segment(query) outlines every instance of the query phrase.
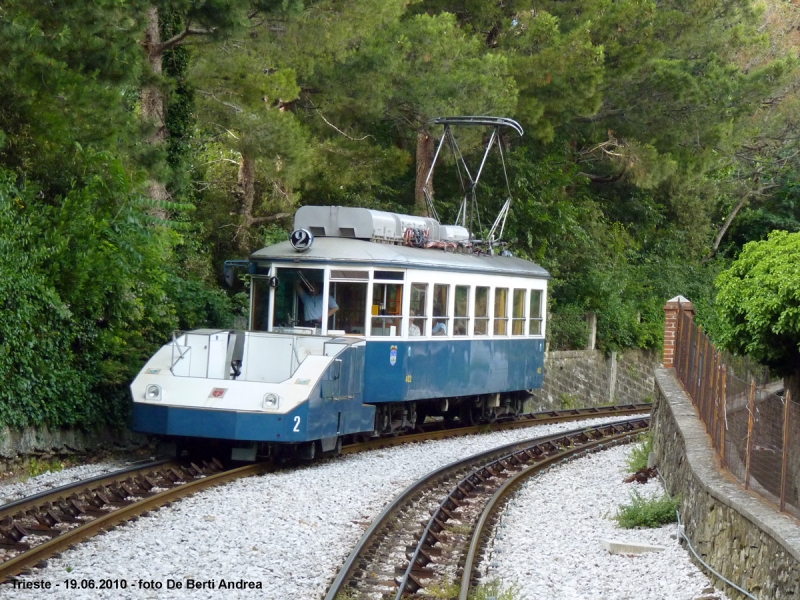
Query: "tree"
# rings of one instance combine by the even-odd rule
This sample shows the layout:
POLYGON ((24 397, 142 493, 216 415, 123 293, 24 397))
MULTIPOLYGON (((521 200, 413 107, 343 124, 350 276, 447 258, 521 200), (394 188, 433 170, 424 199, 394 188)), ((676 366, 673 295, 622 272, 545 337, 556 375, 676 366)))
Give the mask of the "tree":
POLYGON ((74 175, 82 166, 75 147, 102 149, 121 155, 137 143, 138 132, 136 120, 126 108, 124 91, 129 86, 136 86, 141 70, 141 52, 137 44, 138 31, 135 23, 119 3, 112 1, 56 3, 44 3, 33 0, 9 0, 0 10, 0 163, 20 177, 37 181, 43 198, 50 200, 69 191, 74 175))
POLYGON ((418 160, 415 175, 415 211, 421 214, 427 212, 422 185, 432 163, 434 143, 430 122, 435 117, 468 114, 509 115, 516 102, 516 85, 510 74, 505 56, 489 53, 482 40, 460 29, 453 14, 443 13, 436 15, 417 15, 387 23, 364 38, 357 50, 336 61, 320 65, 304 87, 314 89, 303 97, 335 121, 342 128, 372 133, 375 138, 387 138, 397 146, 415 154, 418 160))
POLYGON ((774 230, 767 240, 747 243, 730 268, 720 274, 716 281, 718 292, 716 301, 719 314, 718 336, 720 343, 735 353, 748 355, 769 367, 784 378, 786 390, 791 390, 794 399, 800 400, 800 234, 774 230))
POLYGON ((290 216, 294 209, 293 192, 306 169, 309 157, 307 134, 292 111, 285 108, 297 99, 299 89, 293 69, 275 69, 262 38, 271 34, 267 29, 251 32, 247 40, 234 40, 213 51, 200 53, 193 69, 199 96, 199 116, 207 136, 213 136, 217 145, 231 153, 235 158, 225 158, 225 151, 217 160, 238 162, 236 182, 232 189, 238 221, 233 239, 238 253, 248 255, 258 237, 254 235, 256 227, 290 216), (263 211, 273 213, 258 215, 259 209, 275 209, 263 211), (257 193, 257 183, 262 187, 262 193, 257 193))
MULTIPOLYGON (((170 51, 186 45, 195 40, 202 39, 207 42, 217 42, 244 28, 253 20, 272 10, 283 12, 295 3, 279 0, 145 0, 139 7, 140 13, 136 16, 142 27, 141 40, 146 66, 140 92, 142 121, 149 130, 146 140, 154 154, 166 153, 168 137, 167 92, 163 75, 165 55, 170 51)), ((148 183, 148 194, 155 203, 154 214, 162 218, 166 216, 166 202, 169 198, 163 175, 156 169, 148 183)))

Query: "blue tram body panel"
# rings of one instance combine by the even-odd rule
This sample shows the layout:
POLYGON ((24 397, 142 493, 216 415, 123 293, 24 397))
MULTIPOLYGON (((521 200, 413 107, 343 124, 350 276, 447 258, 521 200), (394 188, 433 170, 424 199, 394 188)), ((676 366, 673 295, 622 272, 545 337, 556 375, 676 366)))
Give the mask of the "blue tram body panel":
POLYGON ((468 339, 426 340, 369 341, 366 346, 365 402, 372 403, 392 402, 454 397, 523 390, 541 387, 543 381, 544 339, 491 338, 483 340, 468 339))
POLYGON ((307 403, 300 406, 290 413, 282 415, 166 406, 139 403, 134 406, 133 419, 133 430, 172 436, 201 437, 234 440, 263 441, 303 441, 307 439, 305 426, 308 422, 309 407, 307 403), (295 416, 300 418, 299 434, 291 432, 295 425, 295 416))

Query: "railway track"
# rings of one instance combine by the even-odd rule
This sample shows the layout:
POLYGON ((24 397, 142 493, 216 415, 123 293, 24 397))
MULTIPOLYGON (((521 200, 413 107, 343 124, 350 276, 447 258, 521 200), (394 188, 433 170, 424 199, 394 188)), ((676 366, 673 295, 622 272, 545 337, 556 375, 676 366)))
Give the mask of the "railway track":
POLYGON ((200 466, 193 463, 183 464, 173 461, 158 461, 78 482, 0 506, 0 583, 35 566, 44 565, 43 561, 88 538, 128 521, 133 521, 148 513, 181 498, 207 488, 243 477, 263 473, 274 468, 271 464, 259 463, 228 470, 215 459, 200 466))
POLYGON ((436 470, 410 486, 391 503, 371 525, 345 563, 330 588, 325 600, 345 598, 401 598, 427 588, 460 583, 460 600, 467 600, 473 584, 484 541, 504 502, 517 486, 528 477, 561 461, 631 439, 649 427, 649 419, 640 417, 595 427, 585 428, 511 444, 469 457, 436 470))
MULTIPOLYGON (((270 462, 258 463, 236 468, 226 468, 216 458, 199 465, 188 461, 166 460, 155 461, 67 485, 0 506, 0 583, 35 566, 43 566, 45 560, 82 541, 128 521, 134 521, 141 516, 201 490, 245 477, 273 471, 280 467, 270 462)), ((514 421, 475 426, 437 430, 437 423, 428 424, 432 430, 346 445, 341 452, 347 454, 382 447, 511 428, 616 415, 640 413, 651 408, 646 404, 532 413, 514 421)))
POLYGON ((526 413, 513 420, 499 421, 487 424, 473 425, 465 427, 449 427, 443 422, 426 423, 424 431, 408 433, 395 437, 382 437, 362 442, 345 445, 341 453, 346 454, 403 444, 477 434, 486 432, 522 428, 536 425, 575 421, 611 416, 622 416, 639 414, 650 411, 653 405, 646 403, 639 404, 619 405, 526 413))

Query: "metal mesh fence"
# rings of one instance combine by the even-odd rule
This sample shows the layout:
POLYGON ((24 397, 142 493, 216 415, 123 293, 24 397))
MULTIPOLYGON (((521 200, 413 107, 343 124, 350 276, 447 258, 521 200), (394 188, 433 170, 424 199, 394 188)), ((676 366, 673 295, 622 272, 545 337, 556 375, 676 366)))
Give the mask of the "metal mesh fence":
POLYGON ((788 396, 780 397, 763 389, 769 381, 768 372, 761 366, 739 359, 732 367, 729 355, 719 351, 681 306, 678 316, 674 365, 678 375, 705 425, 723 467, 747 489, 751 489, 781 510, 800 517, 800 443, 800 405, 788 396))

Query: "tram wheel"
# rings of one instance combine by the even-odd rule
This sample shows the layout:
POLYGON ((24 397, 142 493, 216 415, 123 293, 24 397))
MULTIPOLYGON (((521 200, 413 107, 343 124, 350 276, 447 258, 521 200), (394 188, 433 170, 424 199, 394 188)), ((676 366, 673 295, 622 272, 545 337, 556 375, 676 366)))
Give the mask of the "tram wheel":
POLYGON ((481 408, 479 407, 470 406, 469 403, 465 403, 460 407, 459 414, 459 420, 466 426, 470 426, 479 425, 481 418, 481 408))
POLYGON ((415 424, 417 428, 420 428, 424 423, 427 418, 427 414, 426 407, 422 404, 418 404, 416 410, 416 419, 415 424))

